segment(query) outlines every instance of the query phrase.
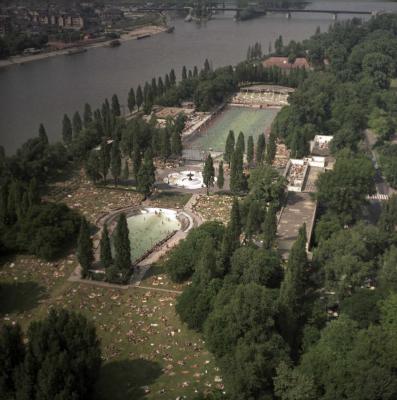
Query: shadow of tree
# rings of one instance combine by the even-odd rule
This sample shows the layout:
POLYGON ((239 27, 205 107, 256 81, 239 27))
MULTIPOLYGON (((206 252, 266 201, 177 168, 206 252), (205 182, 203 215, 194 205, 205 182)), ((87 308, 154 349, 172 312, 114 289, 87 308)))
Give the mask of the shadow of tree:
POLYGON ((132 360, 123 360, 111 362, 104 364, 101 370, 99 381, 97 385, 95 398, 99 400, 137 400, 145 398, 145 391, 144 386, 151 386, 162 373, 162 369, 159 363, 142 359, 136 359, 132 360))
POLYGON ((45 287, 40 285, 36 282, 24 282, 2 283, 0 285, 0 314, 14 313, 15 312, 20 313, 28 311, 36 307, 40 301, 48 297, 46 291, 45 287))
POLYGON ((166 273, 166 269, 162 266, 156 263, 155 263, 151 265, 151 266, 145 273, 142 279, 143 280, 148 279, 154 276, 157 276, 166 273))

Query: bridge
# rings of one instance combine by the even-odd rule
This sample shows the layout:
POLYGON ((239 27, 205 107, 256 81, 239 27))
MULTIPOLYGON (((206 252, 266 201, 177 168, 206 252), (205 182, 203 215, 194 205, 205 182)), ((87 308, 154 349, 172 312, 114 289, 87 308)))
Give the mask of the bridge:
MULTIPOLYGON (((306 13, 329 14, 336 20, 338 15, 342 14, 347 15, 364 15, 375 16, 380 13, 377 11, 343 10, 335 10, 313 9, 293 9, 287 8, 285 9, 271 8, 253 7, 253 9, 256 13, 265 15, 268 13, 278 13, 285 14, 287 18, 291 18, 293 13, 306 13)), ((138 8, 137 11, 144 12, 153 12, 176 11, 180 12, 186 11, 190 13, 195 8, 186 6, 187 7, 174 7, 176 8, 166 6, 162 7, 146 7, 138 8)), ((223 4, 218 4, 221 6, 214 6, 206 7, 206 11, 234 11, 238 14, 247 8, 240 8, 236 6, 232 5, 227 5, 223 4)))

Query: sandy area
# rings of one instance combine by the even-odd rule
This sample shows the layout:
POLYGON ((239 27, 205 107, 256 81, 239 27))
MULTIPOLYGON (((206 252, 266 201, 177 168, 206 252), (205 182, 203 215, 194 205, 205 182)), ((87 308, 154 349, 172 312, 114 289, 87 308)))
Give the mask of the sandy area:
MULTIPOLYGON (((0 60, 0 68, 10 66, 17 64, 19 65, 34 61, 36 61, 53 57, 67 54, 71 48, 59 50, 46 53, 42 53, 28 56, 15 56, 5 60, 0 60)), ((167 27, 154 26, 146 26, 135 29, 126 34, 121 35, 120 41, 123 42, 130 40, 135 39, 139 36, 144 35, 148 35, 152 36, 166 31, 167 27)), ((81 47, 87 48, 105 47, 111 40, 107 41, 88 44, 81 47)))

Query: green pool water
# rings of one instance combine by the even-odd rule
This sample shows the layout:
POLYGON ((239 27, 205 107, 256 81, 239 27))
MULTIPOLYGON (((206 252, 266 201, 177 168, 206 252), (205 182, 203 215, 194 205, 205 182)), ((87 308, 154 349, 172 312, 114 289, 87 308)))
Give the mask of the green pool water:
POLYGON ((278 111, 277 109, 255 109, 239 107, 227 107, 221 115, 217 116, 211 126, 194 139, 192 143, 192 148, 206 150, 223 151, 225 146, 227 136, 230 130, 234 131, 236 140, 241 130, 244 134, 246 142, 249 135, 253 135, 255 143, 260 134, 265 132, 266 129, 270 127, 278 111))
POLYGON ((155 245, 167 237, 172 232, 181 228, 181 224, 176 217, 176 212, 172 210, 166 210, 158 211, 161 209, 147 209, 150 211, 146 213, 141 213, 127 218, 131 248, 131 260, 134 261, 142 256, 155 245))

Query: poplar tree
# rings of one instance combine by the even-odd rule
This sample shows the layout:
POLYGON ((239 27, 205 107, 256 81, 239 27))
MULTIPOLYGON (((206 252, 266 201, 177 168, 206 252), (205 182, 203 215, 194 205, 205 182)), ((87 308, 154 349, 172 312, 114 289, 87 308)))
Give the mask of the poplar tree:
POLYGON ((274 242, 276 238, 277 228, 277 222, 276 211, 274 207, 270 206, 266 213, 266 215, 264 221, 262 225, 263 239, 263 244, 264 248, 269 249, 272 247, 274 242))
POLYGON ((169 130, 170 129, 166 128, 164 129, 163 129, 161 133, 160 144, 160 153, 163 160, 167 160, 171 153, 170 141, 169 130))
POLYGON ((67 145, 71 143, 72 141, 72 125, 70 119, 66 113, 63 118, 62 129, 62 134, 63 142, 67 145))
POLYGON ((236 144, 236 150, 240 150, 243 155, 245 152, 245 140, 243 132, 240 132, 238 136, 238 138, 236 144))
POLYGON ((137 185, 138 191, 145 195, 145 200, 149 196, 153 188, 155 181, 155 169, 151 153, 149 150, 146 150, 143 162, 140 167, 137 178, 137 185))
POLYGON ((193 72, 193 76, 194 78, 198 78, 198 70, 197 66, 194 66, 193 72))
POLYGON ((169 77, 170 81, 170 85, 173 86, 176 84, 176 77, 174 69, 171 69, 169 77))
POLYGON ((86 129, 93 120, 93 116, 92 112, 91 107, 88 103, 85 103, 84 110, 83 118, 84 124, 84 126, 86 129))
POLYGON ((167 91, 171 86, 170 78, 168 74, 166 74, 165 77, 165 91, 167 91))
POLYGON ((117 117, 121 116, 120 104, 119 103, 118 97, 115 93, 112 97, 112 112, 115 117, 117 117))
POLYGON ((182 81, 186 80, 187 78, 187 71, 186 66, 183 66, 182 71, 182 81))
POLYGON ((229 168, 231 163, 231 162, 234 151, 235 145, 235 139, 233 130, 230 130, 226 141, 225 148, 224 156, 224 160, 229 163, 229 168))
POLYGON ((107 268, 111 266, 113 261, 112 258, 111 250, 111 246, 107 225, 105 224, 103 228, 100 243, 100 257, 101 265, 105 268, 107 268))
POLYGON ((254 159, 254 143, 253 136, 250 135, 248 138, 247 145, 247 161, 249 165, 251 165, 254 159))
POLYGON ((138 112, 140 108, 143 103, 143 94, 141 86, 139 85, 137 89, 136 96, 136 103, 138 110, 138 112))
POLYGON ((261 210, 259 205, 257 201, 255 200, 254 200, 250 202, 249 210, 247 216, 245 226, 245 232, 247 239, 251 239, 253 235, 257 232, 260 226, 261 218, 261 210))
POLYGON ((132 88, 131 88, 128 95, 128 107, 130 112, 132 112, 134 109, 136 105, 136 101, 134 89, 132 88))
POLYGON ((157 97, 158 95, 157 85, 156 80, 155 78, 152 78, 151 85, 151 90, 153 98, 157 97))
POLYGON ((110 156, 109 147, 106 138, 104 138, 101 143, 99 152, 100 154, 100 158, 99 156, 100 162, 100 168, 103 180, 105 185, 106 185, 106 180, 110 165, 110 156))
POLYGON ((266 158, 265 160, 267 164, 271 165, 275 157, 277 148, 276 143, 276 138, 275 134, 271 133, 269 137, 269 142, 267 148, 266 154, 266 158))
POLYGON ((288 343, 293 353, 298 352, 301 329, 304 323, 304 309, 306 294, 307 255, 306 252, 306 228, 304 224, 299 231, 298 237, 293 246, 289 255, 288 262, 284 278, 280 288, 279 299, 279 326, 281 334, 288 343))
POLYGON ((257 142, 256 152, 255 159, 257 164, 262 164, 265 152, 266 143, 265 142, 265 138, 264 134, 260 134, 258 137, 257 142))
POLYGON ((233 193, 241 192, 244 188, 244 183, 243 162, 243 155, 241 151, 237 147, 233 154, 231 163, 230 180, 230 188, 233 193))
POLYGON ((89 269, 91 268, 94 258, 93 253, 93 245, 92 240, 90 236, 89 227, 87 222, 85 218, 82 218, 80 228, 78 239, 77 248, 77 258, 82 268, 82 278, 87 277, 89 273, 89 269))
POLYGON ((210 71, 211 67, 210 69, 210 64, 208 60, 209 59, 205 59, 204 66, 204 72, 206 72, 206 73, 210 71))
POLYGON ((171 140, 171 152, 174 156, 178 156, 178 157, 182 155, 182 142, 181 135, 175 128, 172 133, 171 140))
POLYGON ((159 97, 160 96, 164 94, 164 90, 165 90, 163 81, 161 77, 159 77, 158 80, 157 88, 158 92, 159 97))
POLYGON ((220 255, 220 257, 217 268, 224 276, 230 268, 230 260, 234 252, 240 245, 241 223, 239 205, 237 199, 233 197, 232 210, 231 208, 230 220, 225 230, 222 240, 220 255))
POLYGON ((188 79, 192 79, 193 77, 192 69, 191 71, 189 68, 188 75, 188 79))
POLYGON ((129 176, 129 171, 128 162, 126 159, 125 161, 122 173, 122 179, 126 182, 128 180, 129 176))
POLYGON ((80 115, 78 111, 76 111, 73 116, 73 135, 76 137, 81 131, 83 127, 83 123, 80 115))
POLYGON ((203 181, 206 186, 207 190, 207 196, 209 193, 209 188, 213 186, 214 184, 215 172, 213 164, 213 160, 210 154, 209 154, 205 162, 205 163, 203 171, 203 181))
POLYGON ((132 171, 134 175, 135 180, 137 181, 138 173, 140 169, 142 160, 141 153, 139 149, 139 148, 134 147, 133 155, 132 160, 132 171))
POLYGON ((30 207, 34 205, 39 204, 41 201, 37 180, 34 176, 30 181, 29 183, 28 192, 28 199, 29 205, 30 207))
POLYGON ((114 264, 116 268, 122 275, 124 280, 127 277, 131 268, 131 252, 128 227, 125 213, 121 213, 119 217, 114 237, 114 245, 115 255, 114 264))
POLYGON ((223 161, 220 161, 218 169, 217 185, 219 189, 222 189, 224 185, 224 172, 223 161))
POLYGON ((39 127, 39 137, 42 142, 43 143, 47 145, 49 142, 47 134, 43 124, 41 123, 39 127))
POLYGON ((118 140, 114 140, 112 144, 111 151, 111 161, 110 165, 111 173, 114 179, 115 184, 117 187, 118 179, 120 178, 121 170, 121 155, 118 140))

